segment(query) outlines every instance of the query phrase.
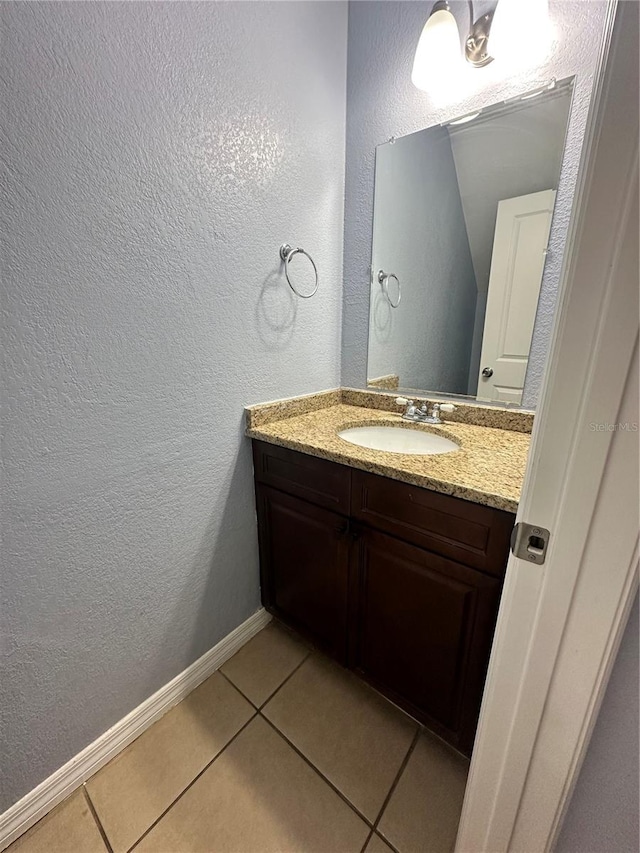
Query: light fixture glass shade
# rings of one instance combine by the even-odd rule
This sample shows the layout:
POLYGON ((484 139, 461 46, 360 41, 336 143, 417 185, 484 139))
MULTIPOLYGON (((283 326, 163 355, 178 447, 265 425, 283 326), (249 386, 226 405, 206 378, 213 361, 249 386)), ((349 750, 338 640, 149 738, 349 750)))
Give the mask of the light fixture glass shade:
POLYGON ((544 61, 548 55, 553 41, 553 31, 549 15, 548 0, 499 0, 492 20, 488 46, 488 52, 495 60, 509 64, 513 67, 531 67, 544 61))
POLYGON ((462 64, 462 57, 459 33, 456 21, 452 13, 447 9, 439 9, 431 14, 422 31, 416 51, 411 77, 412 83, 421 90, 428 90, 446 76, 457 76, 462 64))

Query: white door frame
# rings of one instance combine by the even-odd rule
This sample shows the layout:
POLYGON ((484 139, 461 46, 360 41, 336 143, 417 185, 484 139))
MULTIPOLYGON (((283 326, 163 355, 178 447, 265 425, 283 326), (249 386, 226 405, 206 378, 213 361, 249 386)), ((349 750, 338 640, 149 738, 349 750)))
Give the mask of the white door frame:
POLYGON ((610 0, 604 44, 590 115, 549 360, 532 437, 532 445, 517 518, 552 530, 546 564, 537 567, 510 556, 456 847, 457 853, 539 852, 552 849, 583 758, 637 586, 638 532, 637 433, 599 431, 590 425, 637 419, 637 397, 633 394, 638 333, 638 148, 637 3, 610 0))

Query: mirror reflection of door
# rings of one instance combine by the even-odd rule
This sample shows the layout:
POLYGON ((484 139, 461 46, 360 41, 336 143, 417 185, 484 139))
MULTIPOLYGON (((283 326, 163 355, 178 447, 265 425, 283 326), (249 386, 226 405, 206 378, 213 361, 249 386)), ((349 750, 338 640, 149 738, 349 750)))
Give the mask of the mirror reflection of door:
POLYGON ((487 307, 485 317, 477 396, 478 400, 521 404, 523 390, 556 194, 553 189, 499 201, 492 254, 487 307))
MULTIPOLYGON (((573 86, 570 78, 459 118, 381 143, 376 149, 367 367, 367 386, 396 390, 410 397, 417 393, 434 393, 474 398, 485 403, 534 407, 541 364, 548 342, 548 318, 554 310, 558 271, 555 264, 542 282, 556 189, 559 185, 573 86)), ((561 249, 562 236, 560 228, 553 241, 561 249)))

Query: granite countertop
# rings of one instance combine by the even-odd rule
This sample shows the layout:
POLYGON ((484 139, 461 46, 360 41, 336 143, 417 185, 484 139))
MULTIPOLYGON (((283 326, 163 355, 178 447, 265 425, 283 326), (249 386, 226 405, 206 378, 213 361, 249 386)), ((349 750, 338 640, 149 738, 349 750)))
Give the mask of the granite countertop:
POLYGON ((442 425, 413 424, 402 420, 399 414, 336 402, 337 397, 326 397, 324 406, 308 412, 265 422, 248 412, 246 433, 249 437, 303 452, 339 463, 506 511, 515 512, 518 506, 531 436, 524 432, 448 421, 442 425), (393 425, 441 434, 460 444, 460 450, 440 455, 415 455, 392 453, 359 447, 340 438, 336 432, 349 427, 366 425, 393 425))

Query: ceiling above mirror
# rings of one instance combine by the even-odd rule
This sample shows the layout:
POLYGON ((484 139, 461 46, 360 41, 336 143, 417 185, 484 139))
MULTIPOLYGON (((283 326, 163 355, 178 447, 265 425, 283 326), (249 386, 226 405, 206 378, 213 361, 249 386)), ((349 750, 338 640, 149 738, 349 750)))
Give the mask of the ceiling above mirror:
POLYGON ((472 397, 485 402, 520 405, 525 390, 530 349, 537 313, 553 311, 554 305, 538 305, 574 83, 568 79, 453 121, 386 142, 376 149, 372 264, 367 379, 369 387, 472 397))

